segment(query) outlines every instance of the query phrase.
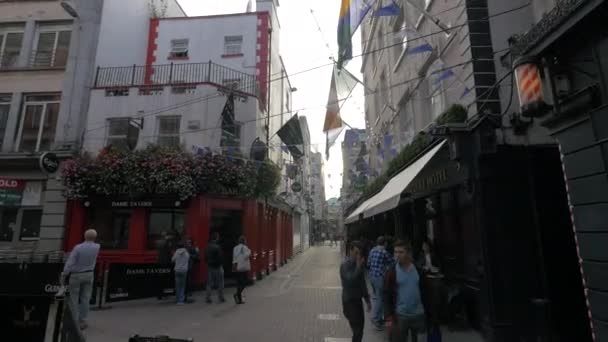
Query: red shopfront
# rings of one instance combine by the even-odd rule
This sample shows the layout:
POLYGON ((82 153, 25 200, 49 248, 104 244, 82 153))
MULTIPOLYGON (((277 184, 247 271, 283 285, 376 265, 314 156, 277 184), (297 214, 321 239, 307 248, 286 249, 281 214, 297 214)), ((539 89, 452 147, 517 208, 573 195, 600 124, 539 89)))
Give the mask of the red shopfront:
MULTIPOLYGON (((220 234, 228 265, 231 257, 231 250, 240 235, 246 235, 248 245, 252 251, 252 278, 259 278, 284 264, 292 255, 292 215, 287 211, 255 200, 198 196, 186 202, 169 198, 133 200, 106 199, 85 201, 69 201, 67 205, 66 220, 65 250, 70 251, 77 243, 81 242, 84 230, 90 226, 98 230, 102 250, 98 259, 98 276, 112 264, 154 264, 157 260, 157 252, 154 244, 162 235, 162 231, 172 231, 183 237, 191 237, 204 254, 211 233, 217 230, 220 234)), ((205 262, 200 262, 195 273, 195 283, 200 286, 206 282, 207 272, 205 262)), ((231 272, 227 268, 227 276, 231 272)))

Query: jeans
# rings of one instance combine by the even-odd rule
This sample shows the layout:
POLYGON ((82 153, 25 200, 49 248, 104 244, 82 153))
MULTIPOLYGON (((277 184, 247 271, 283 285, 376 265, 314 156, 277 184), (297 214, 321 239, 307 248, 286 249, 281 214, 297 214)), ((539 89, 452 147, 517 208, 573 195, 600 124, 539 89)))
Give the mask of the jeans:
POLYGON ((352 342, 361 342, 363 337, 364 325, 365 318, 364 313, 362 299, 352 300, 343 302, 343 311, 344 315, 348 321, 352 331, 353 335, 352 342))
POLYGON ((71 273, 68 286, 70 303, 73 314, 76 321, 84 322, 88 318, 89 306, 92 291, 94 276, 94 272, 89 272, 85 273, 71 273))
POLYGON ((185 301, 185 293, 187 276, 187 272, 177 272, 176 270, 175 275, 175 284, 176 302, 179 303, 184 303, 185 301))
POLYGON ((217 288, 219 301, 224 299, 223 291, 224 287, 224 271, 222 266, 217 268, 209 267, 208 272, 208 276, 206 290, 206 299, 211 300, 212 290, 217 288))
POLYGON ((242 303, 242 293, 245 288, 247 284, 248 278, 248 271, 243 271, 245 272, 235 272, 236 279, 237 283, 237 291, 235 295, 236 295, 238 301, 242 303))
POLYGON ((369 277, 372 287, 373 291, 372 302, 372 321, 376 324, 381 324, 384 322, 383 311, 383 296, 384 278, 380 276, 371 276, 369 277))
POLYGON ((425 318, 424 314, 417 316, 397 316, 396 335, 396 341, 401 342, 408 342, 410 333, 411 331, 412 342, 418 342, 418 335, 424 332, 425 328, 425 318))

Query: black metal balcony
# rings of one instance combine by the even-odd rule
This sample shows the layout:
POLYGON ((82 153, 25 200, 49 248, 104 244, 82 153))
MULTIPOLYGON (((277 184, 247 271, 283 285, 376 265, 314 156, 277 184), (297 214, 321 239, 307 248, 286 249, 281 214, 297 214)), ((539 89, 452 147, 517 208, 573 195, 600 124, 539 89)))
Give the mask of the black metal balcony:
POLYGON ((170 86, 210 84, 220 88, 231 89, 244 94, 258 97, 258 88, 255 76, 211 62, 205 63, 189 63, 154 65, 137 65, 122 67, 98 67, 94 83, 94 88, 115 88, 138 87, 170 86))

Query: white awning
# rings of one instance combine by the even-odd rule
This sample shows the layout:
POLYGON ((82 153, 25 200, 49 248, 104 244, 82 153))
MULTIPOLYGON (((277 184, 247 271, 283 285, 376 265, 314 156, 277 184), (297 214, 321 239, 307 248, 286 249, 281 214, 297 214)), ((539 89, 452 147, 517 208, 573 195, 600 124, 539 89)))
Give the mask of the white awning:
POLYGON ((391 179, 379 193, 365 202, 368 205, 363 209, 364 217, 368 218, 395 208, 398 206, 402 193, 406 188, 422 170, 432 158, 444 145, 447 142, 444 140, 405 169, 391 179))
POLYGON ((357 221, 360 214, 362 214, 365 209, 368 205, 372 199, 373 197, 365 201, 354 210, 345 220, 345 224, 349 224, 357 221))

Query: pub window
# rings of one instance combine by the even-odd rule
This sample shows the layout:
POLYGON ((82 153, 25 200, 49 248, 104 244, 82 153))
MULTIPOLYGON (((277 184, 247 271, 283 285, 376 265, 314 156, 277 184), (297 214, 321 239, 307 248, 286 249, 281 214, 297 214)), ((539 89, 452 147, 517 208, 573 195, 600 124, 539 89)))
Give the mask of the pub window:
POLYGON ((163 238, 163 232, 169 233, 174 236, 176 240, 180 240, 184 237, 185 227, 185 215, 183 211, 171 210, 167 211, 153 211, 150 213, 148 229, 148 249, 154 249, 158 248, 160 242, 163 238))
POLYGON ((13 241, 13 237, 17 226, 17 220, 18 208, 0 208, 0 241, 9 242, 13 241))
POLYGON ((42 209, 24 209, 22 212, 21 230, 20 235, 20 240, 24 241, 31 240, 38 240, 39 238, 40 229, 42 214, 42 209))
POLYGON ((98 234, 98 241, 100 244, 102 249, 128 249, 129 230, 131 210, 116 210, 100 208, 96 208, 90 212, 89 221, 90 227, 97 230, 98 234))

